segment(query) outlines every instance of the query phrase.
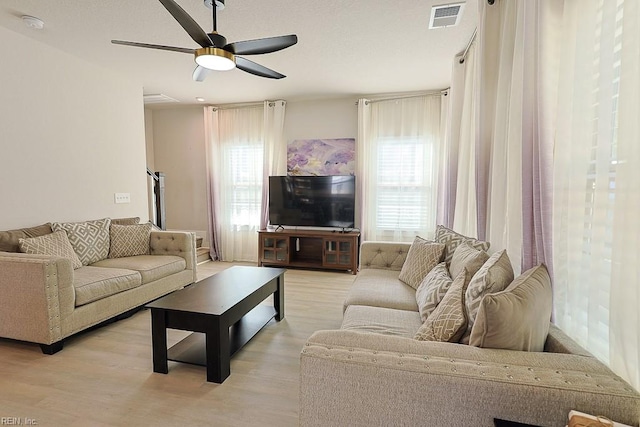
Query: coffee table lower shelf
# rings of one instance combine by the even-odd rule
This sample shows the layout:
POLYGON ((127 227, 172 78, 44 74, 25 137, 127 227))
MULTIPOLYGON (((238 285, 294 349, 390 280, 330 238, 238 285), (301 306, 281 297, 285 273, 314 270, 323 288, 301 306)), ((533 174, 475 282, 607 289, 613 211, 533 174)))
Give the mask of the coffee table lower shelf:
MULTIPOLYGON (((277 315, 276 308, 264 305, 258 305, 237 322, 229 328, 230 352, 230 358, 247 343, 265 326, 277 315)), ((206 335, 203 333, 193 332, 182 340, 168 349, 167 359, 173 361, 202 366, 207 366, 206 353, 206 335)))

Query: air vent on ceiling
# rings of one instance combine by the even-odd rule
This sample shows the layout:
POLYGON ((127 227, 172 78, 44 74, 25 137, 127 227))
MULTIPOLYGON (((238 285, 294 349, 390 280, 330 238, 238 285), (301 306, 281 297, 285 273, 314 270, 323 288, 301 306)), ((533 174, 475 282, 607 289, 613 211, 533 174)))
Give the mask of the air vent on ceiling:
POLYGON ((179 101, 173 98, 167 96, 163 94, 150 94, 148 95, 143 95, 144 103, 145 104, 169 103, 175 102, 179 102, 179 101))
POLYGON ((454 4, 449 4, 433 6, 431 10, 431 14, 429 26, 430 29, 454 26, 458 25, 463 12, 465 3, 452 3, 454 4))

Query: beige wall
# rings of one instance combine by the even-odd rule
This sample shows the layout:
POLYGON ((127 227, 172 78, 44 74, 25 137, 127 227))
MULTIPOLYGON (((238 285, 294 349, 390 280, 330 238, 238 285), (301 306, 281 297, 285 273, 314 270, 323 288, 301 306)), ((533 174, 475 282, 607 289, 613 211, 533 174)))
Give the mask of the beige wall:
POLYGON ((165 201, 167 221, 166 228, 194 231, 203 238, 208 227, 207 210, 206 175, 204 125, 204 107, 190 107, 188 108, 153 110, 153 146, 155 169, 165 173, 165 201))
MULTIPOLYGON (((182 229, 196 231, 198 235, 204 236, 208 227, 207 207, 204 120, 203 107, 183 108, 146 110, 147 121, 151 118, 153 125, 151 131, 147 130, 147 140, 152 131, 152 148, 146 151, 152 152, 156 170, 166 173, 166 195, 167 229, 182 229)), ((340 99, 287 102, 284 131, 286 141, 305 138, 355 138, 357 134, 357 109, 354 98, 342 98, 340 99)))
POLYGON ((147 201, 142 88, 123 77, 13 32, 0 26, 0 55, 2 59, 0 86, 0 230, 34 225, 49 221, 72 221, 108 217, 139 216, 147 220, 147 201), (128 192, 131 196, 130 204, 114 204, 114 192, 128 192))
POLYGON ((304 139, 317 138, 321 139, 334 138, 357 138, 357 109, 355 98, 340 98, 338 99, 287 102, 284 132, 287 142, 297 139, 304 139))

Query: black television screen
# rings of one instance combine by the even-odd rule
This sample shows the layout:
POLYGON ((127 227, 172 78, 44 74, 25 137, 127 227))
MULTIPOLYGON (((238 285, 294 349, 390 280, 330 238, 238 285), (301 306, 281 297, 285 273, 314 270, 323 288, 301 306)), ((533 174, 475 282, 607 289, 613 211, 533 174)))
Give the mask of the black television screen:
POLYGON ((269 220, 272 225, 307 226, 346 228, 353 228, 355 215, 355 176, 269 176, 269 220))

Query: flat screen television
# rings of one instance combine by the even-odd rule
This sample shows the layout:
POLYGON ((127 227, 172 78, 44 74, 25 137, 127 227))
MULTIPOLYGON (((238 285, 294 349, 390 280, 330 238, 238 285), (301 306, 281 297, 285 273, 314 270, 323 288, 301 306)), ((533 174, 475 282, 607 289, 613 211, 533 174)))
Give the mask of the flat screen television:
POLYGON ((281 226, 309 226, 322 227, 353 228, 355 221, 355 176, 269 176, 269 220, 272 225, 281 226))

